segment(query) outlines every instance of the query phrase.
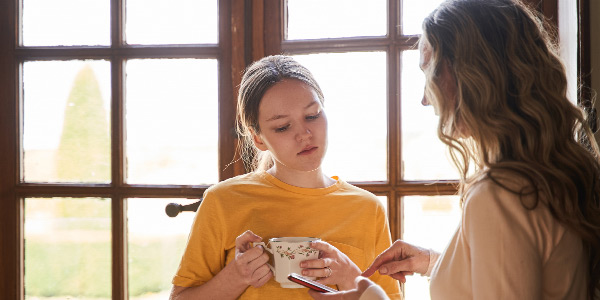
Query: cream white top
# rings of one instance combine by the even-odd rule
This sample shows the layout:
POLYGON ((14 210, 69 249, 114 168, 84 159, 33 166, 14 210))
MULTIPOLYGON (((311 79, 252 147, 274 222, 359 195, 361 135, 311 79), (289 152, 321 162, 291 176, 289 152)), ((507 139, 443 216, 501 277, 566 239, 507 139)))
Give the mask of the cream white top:
POLYGON ((524 207, 519 197, 489 180, 484 180, 472 187, 466 195, 462 221, 447 248, 437 260, 434 253, 430 262, 431 278, 430 285, 431 299, 585 299, 587 276, 587 258, 580 238, 557 222, 552 216, 546 204, 541 200, 535 209, 529 210, 524 207))

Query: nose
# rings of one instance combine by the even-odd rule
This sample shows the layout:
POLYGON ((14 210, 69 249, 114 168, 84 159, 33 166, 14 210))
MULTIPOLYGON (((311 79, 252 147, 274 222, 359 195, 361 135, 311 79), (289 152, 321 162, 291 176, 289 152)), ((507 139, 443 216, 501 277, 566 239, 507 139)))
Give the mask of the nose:
POLYGON ((311 138, 312 136, 312 134, 309 128, 303 127, 305 128, 300 129, 300 130, 296 137, 299 143, 300 142, 305 141, 311 138))
POLYGON ((421 104, 424 106, 429 106, 430 104, 430 103, 425 95, 424 94, 421 102, 421 104))

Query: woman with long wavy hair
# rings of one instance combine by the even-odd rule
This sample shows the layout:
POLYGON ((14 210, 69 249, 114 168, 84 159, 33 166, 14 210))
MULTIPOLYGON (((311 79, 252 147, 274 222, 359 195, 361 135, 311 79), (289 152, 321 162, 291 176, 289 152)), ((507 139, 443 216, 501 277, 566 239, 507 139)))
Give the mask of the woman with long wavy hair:
MULTIPOLYGON (((443 3, 424 20, 422 37, 420 41, 421 66, 427 78, 423 105, 432 105, 439 118, 438 137, 449 147, 452 158, 460 173, 459 192, 463 206, 462 222, 445 251, 441 254, 399 241, 383 252, 362 275, 369 276, 377 271, 402 281, 414 272, 431 276, 430 287, 432 299, 594 299, 600 295, 600 153, 584 111, 570 102, 567 96, 567 79, 550 31, 543 18, 518 0, 451 0, 443 3)), ((311 295, 319 300, 355 295, 377 288, 363 278, 358 291, 334 295, 311 295)))

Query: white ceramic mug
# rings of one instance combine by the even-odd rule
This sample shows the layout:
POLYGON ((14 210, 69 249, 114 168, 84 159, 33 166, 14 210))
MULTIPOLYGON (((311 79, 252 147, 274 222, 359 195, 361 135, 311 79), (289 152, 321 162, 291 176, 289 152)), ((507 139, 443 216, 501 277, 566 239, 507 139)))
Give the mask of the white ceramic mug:
MULTIPOLYGON (((268 264, 273 272, 276 281, 280 283, 281 287, 286 288, 303 288, 303 286, 295 283, 288 280, 288 275, 292 273, 301 274, 302 269, 300 266, 300 262, 313 259, 317 259, 319 255, 319 250, 310 247, 310 242, 319 241, 319 238, 307 237, 281 237, 277 238, 270 238, 266 246, 264 242, 254 243, 254 246, 258 245, 262 245, 269 255, 270 259, 268 264)), ((306 277, 313 280, 317 278, 314 277, 306 277)))

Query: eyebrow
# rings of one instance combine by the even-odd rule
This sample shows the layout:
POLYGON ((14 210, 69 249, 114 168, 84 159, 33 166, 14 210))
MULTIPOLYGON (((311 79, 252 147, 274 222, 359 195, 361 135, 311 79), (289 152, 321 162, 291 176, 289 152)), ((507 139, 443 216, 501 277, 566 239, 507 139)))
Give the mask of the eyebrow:
MULTIPOLYGON (((266 120, 267 122, 276 120, 284 118, 288 116, 289 115, 275 115, 270 118, 266 120)), ((303 109, 307 109, 319 103, 316 101, 314 101, 312 102, 303 109)))

